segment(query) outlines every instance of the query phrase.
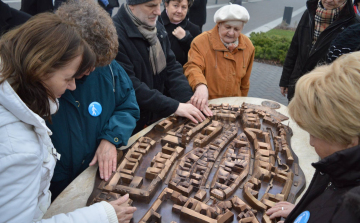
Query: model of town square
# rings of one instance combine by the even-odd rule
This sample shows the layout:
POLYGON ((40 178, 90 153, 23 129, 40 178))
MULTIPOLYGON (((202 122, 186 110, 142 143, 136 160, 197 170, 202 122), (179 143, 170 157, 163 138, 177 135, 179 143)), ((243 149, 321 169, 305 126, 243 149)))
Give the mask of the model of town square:
POLYGON ((287 117, 268 107, 243 103, 240 107, 226 104, 216 105, 209 105, 214 115, 201 123, 196 124, 187 119, 171 116, 160 122, 147 134, 139 139, 133 144, 124 157, 108 182, 102 181, 95 185, 93 193, 90 197, 88 204, 104 200, 109 201, 129 193, 132 205, 138 207, 134 217, 134 222, 186 222, 219 223, 227 222, 254 223, 260 222, 267 223, 274 222, 264 212, 280 201, 289 201, 293 203, 305 186, 304 174, 299 167, 297 158, 290 148, 291 129, 282 123, 287 117))

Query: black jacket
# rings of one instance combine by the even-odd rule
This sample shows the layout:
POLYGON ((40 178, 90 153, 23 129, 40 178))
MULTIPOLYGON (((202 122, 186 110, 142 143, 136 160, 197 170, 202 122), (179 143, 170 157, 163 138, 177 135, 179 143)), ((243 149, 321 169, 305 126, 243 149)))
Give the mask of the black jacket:
POLYGON ((206 10, 207 0, 195 0, 192 6, 189 8, 188 17, 191 22, 199 26, 200 30, 202 30, 202 26, 206 23, 207 9, 206 10))
POLYGON ((10 6, 6 4, 1 1, 0 2, 0 36, 2 35, 11 29, 26 22, 31 16, 28 14, 9 7, 10 6))
POLYGON ((161 118, 169 116, 177 110, 180 101, 182 103, 189 101, 193 93, 186 78, 183 73, 183 67, 176 61, 175 56, 170 47, 170 43, 164 26, 158 21, 156 25, 158 37, 165 54, 167 66, 160 74, 154 75, 149 59, 149 49, 150 45, 146 39, 141 34, 127 13, 123 4, 113 19, 119 38, 119 50, 116 59, 122 66, 132 80, 140 110, 140 118, 134 131, 133 134, 137 132, 147 125, 161 118))
POLYGON ((317 64, 325 62, 327 53, 330 46, 331 41, 336 38, 337 35, 350 25, 360 22, 360 19, 356 17, 353 9, 351 0, 347 0, 347 4, 340 13, 339 18, 321 33, 312 49, 311 49, 314 32, 314 19, 317 7, 318 0, 309 0, 307 3, 307 9, 304 13, 300 21, 296 30, 286 57, 279 85, 281 87, 288 87, 288 99, 291 100, 295 91, 295 84, 300 77, 314 69, 317 64))
POLYGON ((165 10, 164 10, 161 15, 165 28, 168 34, 168 37, 170 41, 172 51, 173 51, 176 57, 176 60, 182 65, 183 65, 187 62, 188 58, 188 52, 190 48, 192 40, 198 35, 201 33, 199 27, 186 19, 184 19, 181 23, 177 24, 173 24, 171 23, 167 14, 165 10), (179 26, 181 26, 186 32, 186 36, 182 39, 180 40, 172 34, 173 30, 179 26))
POLYGON ((337 38, 333 40, 330 46, 328 55, 327 56, 327 63, 331 63, 339 57, 344 54, 360 50, 360 22, 349 27, 337 36, 337 38))
POLYGON ((27 13, 31 15, 34 15, 45 12, 52 12, 54 9, 52 0, 22 0, 21 3, 21 8, 20 10, 27 13))
POLYGON ((312 164, 315 167, 316 171, 307 191, 286 220, 285 223, 292 223, 303 211, 310 211, 310 217, 308 223, 337 223, 342 222, 351 223, 360 222, 359 214, 360 208, 360 196, 359 194, 352 200, 354 192, 359 191, 360 179, 360 167, 359 163, 360 157, 360 145, 337 152, 323 159, 316 163, 312 164), (356 207, 348 208, 354 204, 358 205, 356 207))

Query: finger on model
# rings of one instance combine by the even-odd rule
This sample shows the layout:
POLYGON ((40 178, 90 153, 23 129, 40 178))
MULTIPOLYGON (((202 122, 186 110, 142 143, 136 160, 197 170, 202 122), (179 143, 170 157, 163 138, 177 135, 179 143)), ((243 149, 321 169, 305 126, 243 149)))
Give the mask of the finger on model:
POLYGON ((115 204, 116 203, 118 205, 120 205, 126 202, 129 198, 129 194, 125 194, 125 195, 116 200, 115 204))
POLYGON ((126 207, 125 212, 125 214, 131 214, 131 215, 138 209, 135 207, 126 207))
MULTIPOLYGON (((202 112, 199 110, 197 110, 196 113, 199 117, 201 121, 201 122, 205 120, 206 119, 202 112)), ((198 120, 199 120, 199 119, 198 118, 198 120)))
POLYGON ((104 176, 106 182, 108 180, 109 170, 109 162, 107 159, 104 163, 104 176))
POLYGON ((104 169, 103 165, 105 165, 102 163, 104 162, 99 160, 98 162, 99 166, 100 178, 103 179, 104 179, 104 170, 103 167, 104 169))
POLYGON ((198 124, 198 122, 192 115, 188 114, 189 115, 184 116, 189 119, 196 124, 198 124))
POLYGON ((117 157, 116 155, 113 159, 113 168, 112 172, 115 172, 117 167, 117 157))

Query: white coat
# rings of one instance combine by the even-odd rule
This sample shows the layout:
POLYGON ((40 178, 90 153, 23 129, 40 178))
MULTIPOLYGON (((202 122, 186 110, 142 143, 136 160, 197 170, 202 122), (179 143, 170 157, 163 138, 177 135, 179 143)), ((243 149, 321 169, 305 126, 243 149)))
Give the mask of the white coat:
POLYGON ((53 152, 53 146, 50 138, 51 132, 47 127, 44 120, 39 116, 30 110, 26 105, 19 97, 8 82, 7 80, 0 85, 0 222, 15 223, 40 222, 45 223, 57 223, 61 222, 72 223, 94 223, 102 222, 107 223, 118 222, 114 208, 108 202, 103 202, 79 209, 67 214, 60 214, 48 219, 41 219, 50 205, 51 192, 49 191, 50 181, 53 175, 56 162, 56 152, 53 152))

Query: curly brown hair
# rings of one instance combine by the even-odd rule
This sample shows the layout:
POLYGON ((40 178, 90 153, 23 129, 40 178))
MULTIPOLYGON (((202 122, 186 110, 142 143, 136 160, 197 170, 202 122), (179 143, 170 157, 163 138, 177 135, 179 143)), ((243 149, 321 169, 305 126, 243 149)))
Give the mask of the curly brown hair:
POLYGON ((77 1, 71 0, 66 3, 62 4, 55 13, 65 20, 71 21, 77 25, 82 36, 88 43, 95 53, 97 57, 96 66, 104 66, 110 64, 112 60, 114 60, 118 51, 118 38, 117 34, 116 29, 111 18, 107 12, 98 4, 92 0, 79 0, 77 1))
POLYGON ((51 122, 49 98, 54 102, 57 98, 43 82, 45 79, 50 78, 53 72, 66 66, 77 57, 81 55, 83 59, 74 76, 75 77, 80 75, 94 67, 96 56, 86 41, 81 36, 75 24, 64 21, 56 15, 49 13, 42 13, 33 17, 21 26, 5 34, 0 40, 1 75, 0 84, 11 78, 11 84, 14 90, 25 104, 35 113, 51 122))

